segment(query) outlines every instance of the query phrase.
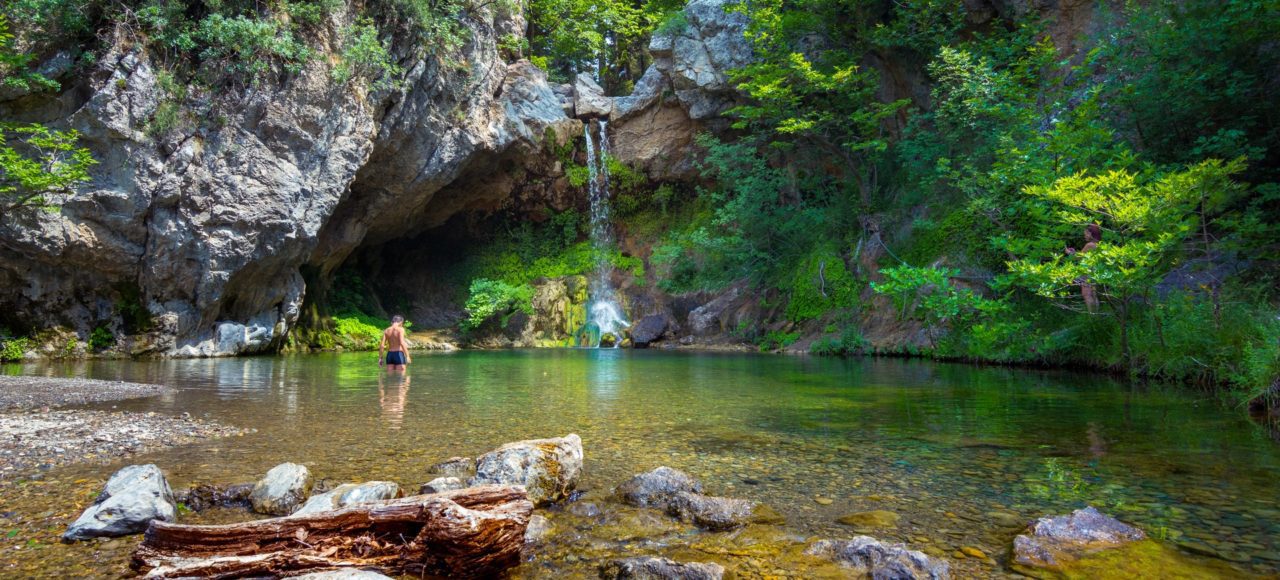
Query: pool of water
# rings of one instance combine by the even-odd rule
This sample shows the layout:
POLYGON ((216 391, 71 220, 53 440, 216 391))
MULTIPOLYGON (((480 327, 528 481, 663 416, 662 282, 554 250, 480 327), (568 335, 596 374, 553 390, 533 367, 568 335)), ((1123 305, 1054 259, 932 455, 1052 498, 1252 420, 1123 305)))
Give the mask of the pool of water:
MULTIPOLYGON (((404 377, 380 373, 374 353, 150 362, 103 361, 6 367, 4 372, 111 379, 168 384, 177 390, 160 397, 93 406, 191 415, 258 430, 253 434, 152 453, 129 461, 160 464, 174 485, 250 482, 281 461, 304 462, 317 477, 348 481, 387 479, 411 489, 431 478, 427 467, 450 456, 480 454, 507 441, 579 433, 588 456, 582 487, 600 496, 631 475, 664 464, 699 476, 713 493, 763 500, 787 517, 789 534, 846 538, 855 532, 835 520, 853 511, 886 510, 900 515, 899 525, 864 532, 948 555, 968 545, 998 556, 970 572, 998 576, 1017 523, 1089 504, 1140 526, 1162 542, 1202 558, 1209 553, 1236 572, 1270 575, 1280 571, 1280 447, 1237 409, 1223 407, 1211 396, 1183 389, 1129 383, 1098 376, 882 359, 849 360, 740 354, 601 350, 541 350, 419 354, 404 377)), ((62 546, 50 541, 119 464, 74 466, 52 470, 35 481, 8 484, 0 504, 11 530, 0 545, 10 572, 51 575, 72 565, 106 577, 120 573, 132 542, 62 546)))

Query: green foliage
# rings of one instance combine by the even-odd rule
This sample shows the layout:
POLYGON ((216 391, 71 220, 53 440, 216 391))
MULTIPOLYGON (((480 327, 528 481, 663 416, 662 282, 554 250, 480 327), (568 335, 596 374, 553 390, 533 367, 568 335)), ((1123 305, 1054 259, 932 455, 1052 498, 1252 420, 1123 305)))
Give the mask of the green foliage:
POLYGON ((241 73, 255 80, 272 71, 275 64, 280 64, 286 71, 296 74, 307 60, 313 58, 315 52, 296 37, 291 29, 272 19, 260 19, 241 15, 229 17, 216 13, 201 20, 192 33, 192 38, 203 47, 199 54, 205 65, 213 69, 241 73))
POLYGON ((76 130, 58 131, 36 124, 18 126, 0 123, 0 219, 22 208, 56 209, 61 199, 72 194, 77 185, 91 180, 87 170, 97 163, 87 148, 77 146, 80 135, 76 130))
POLYGON ((769 352, 783 349, 795 343, 800 338, 800 333, 796 332, 785 332, 778 330, 772 330, 765 333, 757 343, 758 347, 761 352, 769 352))
POLYGON ((53 90, 59 87, 58 83, 36 72, 29 70, 30 63, 35 59, 35 55, 21 52, 15 46, 15 36, 10 32, 8 15, 0 12, 0 86, 23 91, 40 90, 53 90))
POLYGON ((653 30, 653 35, 657 36, 672 37, 684 34, 688 30, 689 24, 686 16, 683 10, 674 10, 665 14, 653 30))
POLYGON ((533 287, 527 284, 514 285, 498 280, 479 278, 472 281, 465 307, 467 317, 462 324, 463 331, 475 330, 494 315, 504 315, 503 324, 505 324, 505 317, 517 310, 532 314, 532 299, 534 292, 533 287))
POLYGON ((466 0, 379 0, 398 16, 409 19, 423 37, 421 45, 428 52, 440 54, 455 50, 463 45, 469 38, 469 29, 463 24, 467 8, 466 0))
POLYGON ((870 344, 855 325, 847 325, 838 337, 827 337, 812 342, 809 350, 810 354, 825 356, 842 356, 860 354, 870 350, 870 344))
POLYGON ((334 341, 346 350, 374 350, 378 348, 382 338, 383 329, 391 325, 388 321, 360 313, 346 313, 346 314, 332 316, 334 341))
POLYGON ((795 323, 817 318, 832 310, 854 307, 858 296, 855 281, 842 259, 836 252, 826 247, 819 247, 799 264, 789 285, 791 291, 785 312, 787 318, 795 323))
POLYGON ((645 66, 643 59, 649 33, 666 13, 679 7, 674 0, 650 0, 643 2, 628 2, 617 0, 532 0, 527 12, 530 23, 530 51, 540 57, 535 64, 547 71, 555 81, 568 81, 577 71, 600 70, 603 78, 598 79, 607 91, 620 94, 629 92, 627 84, 639 78, 645 66))
POLYGON ((377 29, 370 18, 363 18, 343 31, 344 42, 340 60, 333 70, 333 77, 336 82, 344 84, 354 79, 359 79, 368 83, 373 90, 384 90, 398 87, 400 82, 398 78, 402 71, 379 38, 377 29))
POLYGON ((145 332, 151 329, 153 322, 150 311, 145 307, 141 290, 136 283, 125 283, 115 286, 118 298, 114 306, 115 313, 120 317, 125 332, 131 334, 145 332))
POLYGON ((890 297, 902 318, 911 317, 921 321, 931 336, 934 346, 938 346, 938 337, 943 326, 949 325, 954 328, 968 326, 979 313, 994 313, 1004 308, 1002 303, 981 297, 968 288, 959 287, 951 281, 961 274, 955 269, 901 266, 880 270, 885 280, 870 283, 874 291, 890 297))
POLYGON ((99 326, 94 328, 90 335, 88 342, 88 347, 94 351, 100 351, 109 348, 115 344, 115 336, 106 326, 99 326))
POLYGON ((13 338, 7 338, 0 342, 0 362, 8 362, 21 361, 26 353, 31 347, 31 342, 29 338, 23 337, 15 337, 13 338))
POLYGON ((173 72, 162 69, 156 72, 157 84, 163 95, 146 127, 147 132, 152 135, 162 135, 176 128, 182 120, 184 104, 188 94, 188 88, 186 84, 178 81, 173 72))

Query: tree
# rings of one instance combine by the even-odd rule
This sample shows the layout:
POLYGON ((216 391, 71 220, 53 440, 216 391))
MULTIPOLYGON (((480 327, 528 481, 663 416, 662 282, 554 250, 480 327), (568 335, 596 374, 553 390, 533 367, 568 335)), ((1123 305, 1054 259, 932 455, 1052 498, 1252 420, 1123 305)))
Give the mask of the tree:
POLYGON ((1025 194, 1052 207, 1051 220, 1082 230, 1087 224, 1098 223, 1105 234, 1094 250, 1069 256, 1064 253, 1030 255, 1008 262, 1009 273, 1004 283, 1025 287, 1067 309, 1081 310, 1077 301, 1082 280, 1094 285, 1119 326, 1122 357, 1129 362, 1129 326, 1134 305, 1148 301, 1156 284, 1177 264, 1189 239, 1206 230, 1209 218, 1246 190, 1232 179, 1246 168, 1243 159, 1230 161, 1208 160, 1179 171, 1136 173, 1119 169, 1093 175, 1083 172, 1059 179, 1049 185, 1028 187, 1025 194))

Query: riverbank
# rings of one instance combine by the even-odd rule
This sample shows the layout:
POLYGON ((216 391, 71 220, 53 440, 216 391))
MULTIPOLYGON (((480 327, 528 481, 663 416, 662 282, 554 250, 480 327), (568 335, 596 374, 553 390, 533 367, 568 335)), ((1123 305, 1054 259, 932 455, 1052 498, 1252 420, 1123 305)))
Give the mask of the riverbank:
POLYGON ((56 467, 79 463, 109 463, 139 454, 221 437, 238 436, 252 431, 193 418, 188 412, 175 417, 150 412, 141 413, 84 409, 53 409, 62 406, 118 401, 155 396, 172 390, 160 385, 68 378, 0 376, 0 445, 0 481, 24 477, 56 467))

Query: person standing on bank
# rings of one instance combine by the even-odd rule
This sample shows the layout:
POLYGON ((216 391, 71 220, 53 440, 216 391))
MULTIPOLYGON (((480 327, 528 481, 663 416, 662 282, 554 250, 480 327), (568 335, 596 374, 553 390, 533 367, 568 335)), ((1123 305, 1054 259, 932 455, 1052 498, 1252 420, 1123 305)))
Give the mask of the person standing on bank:
POLYGON ((384 331, 379 349, 379 365, 385 365, 387 371, 404 371, 412 361, 408 351, 409 343, 405 334, 403 317, 399 315, 394 315, 391 326, 384 331))

